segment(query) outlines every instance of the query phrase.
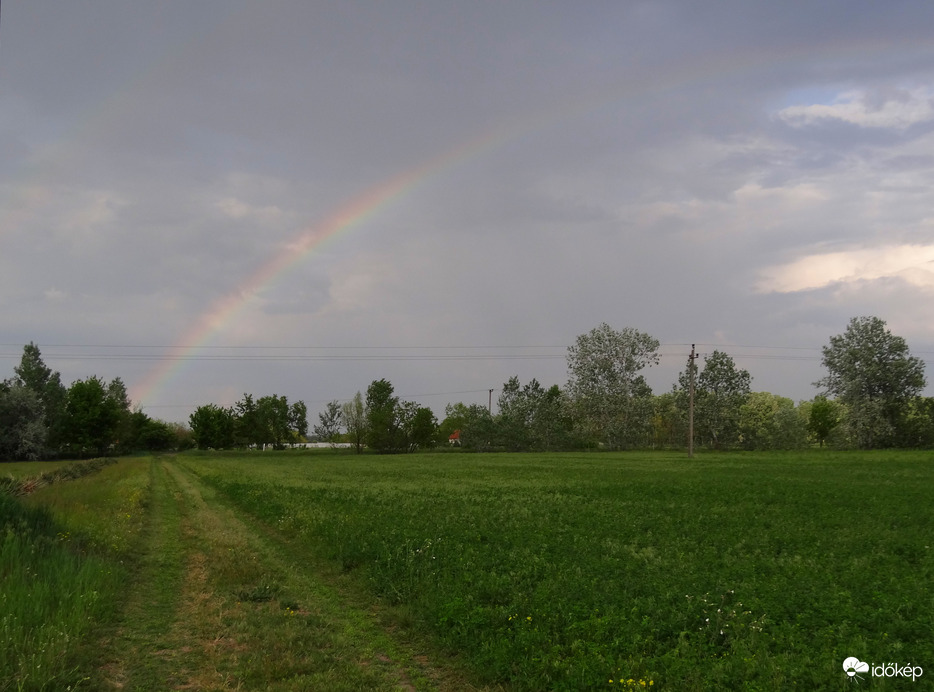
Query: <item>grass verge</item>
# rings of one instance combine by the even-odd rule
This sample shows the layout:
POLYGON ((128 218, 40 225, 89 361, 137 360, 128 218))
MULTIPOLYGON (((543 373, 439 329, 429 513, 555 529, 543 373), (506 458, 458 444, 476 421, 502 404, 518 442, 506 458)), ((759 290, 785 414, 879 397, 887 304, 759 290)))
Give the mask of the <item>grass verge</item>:
POLYGON ((106 468, 98 479, 88 478, 41 489, 25 501, 0 492, 0 637, 0 670, 5 671, 0 683, 0 690, 70 690, 89 687, 86 642, 116 614, 116 605, 127 578, 126 552, 138 527, 145 477, 130 463, 106 468))

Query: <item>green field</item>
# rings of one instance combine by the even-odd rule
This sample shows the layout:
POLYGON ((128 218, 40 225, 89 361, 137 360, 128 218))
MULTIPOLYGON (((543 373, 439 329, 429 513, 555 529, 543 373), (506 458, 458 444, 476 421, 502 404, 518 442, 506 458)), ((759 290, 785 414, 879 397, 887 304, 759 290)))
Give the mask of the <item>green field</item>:
MULTIPOLYGON (((88 689, 243 689, 247 690, 476 689, 837 690, 853 687, 841 666, 844 659, 918 666, 928 673, 917 680, 863 676, 861 689, 927 689, 934 676, 934 466, 929 452, 834 453, 817 450, 803 454, 703 454, 691 461, 676 453, 563 454, 424 454, 381 457, 316 452, 190 454, 123 461, 90 477, 42 488, 27 499, 30 506, 50 508, 49 525, 33 529, 38 543, 55 548, 54 561, 77 555, 80 569, 126 575, 116 584, 105 579, 98 589, 113 608, 89 607, 74 634, 50 638, 46 647, 62 651, 53 684, 29 667, 31 646, 18 640, 17 618, 0 611, 7 643, 4 661, 17 672, 0 689, 65 689, 63 682, 88 689)), ((45 623, 67 598, 30 616, 45 623)))

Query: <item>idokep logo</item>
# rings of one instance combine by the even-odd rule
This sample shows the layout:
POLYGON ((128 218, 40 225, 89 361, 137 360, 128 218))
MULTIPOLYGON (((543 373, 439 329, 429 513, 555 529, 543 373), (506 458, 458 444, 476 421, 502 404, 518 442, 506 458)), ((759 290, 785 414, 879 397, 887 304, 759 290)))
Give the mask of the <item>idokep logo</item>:
POLYGON ((855 678, 858 680, 864 677, 858 674, 869 672, 869 665, 854 657, 849 657, 843 661, 843 669, 850 678, 855 678))
POLYGON ((914 681, 923 675, 923 669, 919 666, 914 666, 910 664, 902 665, 894 663, 887 663, 879 665, 865 663, 854 657, 849 657, 843 661, 843 670, 855 683, 863 679, 862 673, 870 673, 874 677, 899 677, 910 678, 914 681))

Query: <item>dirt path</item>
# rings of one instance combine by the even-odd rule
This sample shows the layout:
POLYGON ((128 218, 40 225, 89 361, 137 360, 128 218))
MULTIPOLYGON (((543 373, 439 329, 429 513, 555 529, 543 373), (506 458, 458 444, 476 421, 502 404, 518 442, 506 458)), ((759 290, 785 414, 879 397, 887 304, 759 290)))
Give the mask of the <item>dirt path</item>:
POLYGON ((309 570, 309 557, 270 528, 236 515, 185 465, 169 457, 152 461, 150 517, 141 564, 120 629, 105 646, 112 654, 101 669, 100 686, 106 689, 149 690, 193 689, 202 690, 458 690, 473 689, 450 665, 433 663, 420 644, 382 621, 379 612, 309 570))

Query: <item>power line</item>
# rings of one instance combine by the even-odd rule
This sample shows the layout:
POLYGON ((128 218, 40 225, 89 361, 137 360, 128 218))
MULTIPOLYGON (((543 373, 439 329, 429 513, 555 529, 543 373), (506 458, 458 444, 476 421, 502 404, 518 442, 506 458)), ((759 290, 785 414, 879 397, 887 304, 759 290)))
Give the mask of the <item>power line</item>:
MULTIPOLYGON (((266 349, 287 350, 364 350, 383 349, 387 350, 400 349, 481 349, 493 350, 542 348, 543 349, 566 349, 567 345, 413 345, 219 345, 211 346, 205 345, 187 348, 164 344, 41 344, 42 348, 118 348, 133 349, 144 348, 174 350, 220 350, 225 349, 250 350, 266 349)), ((0 343, 0 347, 21 347, 27 345, 20 343, 0 343)))
MULTIPOLYGON (((416 362, 473 361, 506 361, 565 360, 567 347, 538 345, 490 346, 464 345, 383 345, 307 346, 293 345, 271 346, 202 346, 181 352, 176 347, 159 345, 107 344, 51 344, 43 348, 54 350, 44 352, 43 357, 51 360, 153 362, 337 362, 341 361, 374 362, 412 361, 416 362), (84 349, 112 349, 116 351, 89 353, 84 349), (153 352, 139 354, 138 349, 148 349, 153 352), (499 353, 476 353, 476 351, 499 351, 499 353), (72 349, 58 353, 53 349, 72 349), (405 351, 422 351, 418 353, 399 353, 405 351), (530 353, 519 353, 515 351, 538 351, 530 353), (266 353, 244 353, 252 350, 266 353), (456 354, 450 351, 470 351, 456 354), (561 353, 548 353, 560 349, 561 353), (226 350, 234 353, 217 352, 226 350)), ((820 348, 814 347, 700 343, 696 345, 723 351, 738 360, 791 361, 820 361, 823 357, 820 348)), ((689 344, 665 343, 659 349, 686 349, 658 353, 659 359, 685 358, 689 344)), ((2 352, 0 359, 19 359, 22 354, 18 352, 2 352)), ((914 356, 934 355, 934 351, 915 351, 914 356)), ((0 346, 8 348, 23 345, 7 343, 0 346)), ((925 365, 932 365, 932 360, 922 359, 925 365)), ((697 354, 707 356, 710 352, 697 354)))
MULTIPOLYGON (((65 360, 138 361, 245 362, 337 361, 441 361, 464 360, 535 360, 564 359, 565 355, 555 354, 477 354, 439 355, 333 355, 229 355, 165 354, 43 354, 43 358, 65 360)), ((0 353, 0 358, 13 359, 20 358, 21 354, 0 353)))
MULTIPOLYGON (((465 394, 484 393, 491 391, 498 391, 498 388, 491 390, 488 388, 485 389, 471 390, 463 390, 444 392, 438 392, 415 394, 399 394, 398 396, 403 399, 415 399, 439 396, 445 396, 465 394)), ((149 409, 162 408, 196 408, 202 404, 147 404, 143 407, 149 409)), ((304 401, 307 404, 325 404, 335 400, 341 403, 352 401, 352 398, 338 399, 304 401)))

